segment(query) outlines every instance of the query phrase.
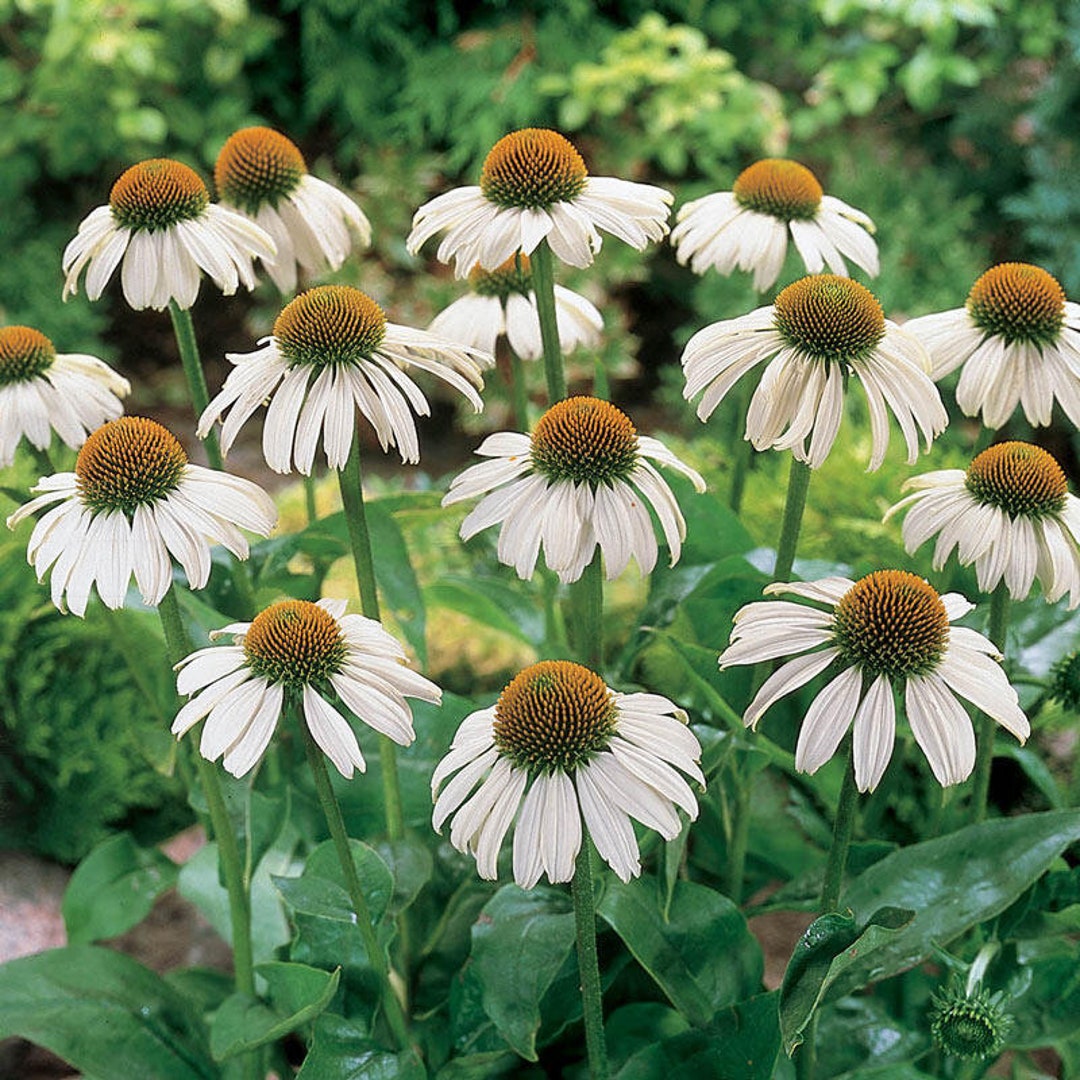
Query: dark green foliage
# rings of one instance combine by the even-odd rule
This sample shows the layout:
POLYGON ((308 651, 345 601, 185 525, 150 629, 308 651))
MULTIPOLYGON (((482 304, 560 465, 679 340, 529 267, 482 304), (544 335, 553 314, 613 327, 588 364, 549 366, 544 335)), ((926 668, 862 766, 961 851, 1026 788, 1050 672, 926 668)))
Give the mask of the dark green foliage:
POLYGON ((170 777, 175 743, 169 733, 171 677, 153 612, 108 612, 94 604, 84 620, 55 611, 44 588, 34 585, 32 569, 26 565, 24 529, 17 537, 8 535, 0 551, 0 831, 0 845, 33 849, 65 862, 73 862, 137 813, 145 830, 159 835, 187 821, 178 783, 170 777))

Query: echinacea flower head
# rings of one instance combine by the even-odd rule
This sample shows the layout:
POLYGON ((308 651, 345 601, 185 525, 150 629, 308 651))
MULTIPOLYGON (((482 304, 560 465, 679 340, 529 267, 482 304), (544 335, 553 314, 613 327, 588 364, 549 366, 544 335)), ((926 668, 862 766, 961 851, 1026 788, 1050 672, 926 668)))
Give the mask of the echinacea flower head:
POLYGON ((484 269, 495 269, 518 251, 529 256, 545 238, 555 256, 575 267, 588 267, 601 246, 600 228, 639 250, 667 235, 671 193, 658 187, 607 177, 590 177, 580 154, 562 134, 546 129, 528 128, 505 135, 490 151, 481 170, 480 185, 455 188, 426 203, 416 212, 406 246, 413 255, 435 234, 446 232, 436 254, 441 263, 453 262, 457 277, 465 277, 477 263, 484 269))
POLYGON ((238 558, 247 558, 249 548, 240 527, 266 537, 276 523, 277 511, 271 498, 253 482, 192 464, 177 439, 155 420, 125 416, 102 425, 87 438, 76 460, 75 471, 44 477, 32 491, 42 492, 7 518, 9 528, 50 506, 38 520, 30 537, 27 554, 40 582, 51 568, 51 597, 58 608, 83 616, 94 584, 103 603, 112 610, 123 606, 132 573, 145 604, 157 606, 173 582, 170 555, 179 562, 192 588, 205 587, 211 571, 210 543, 220 543, 238 558))
POLYGON ((736 268, 754 273, 754 287, 759 293, 769 289, 778 279, 786 257, 789 233, 809 273, 816 274, 826 266, 836 275, 847 275, 846 258, 874 277, 880 269, 877 248, 872 236, 875 227, 870 217, 825 192, 814 174, 800 163, 785 159, 763 159, 751 165, 738 176, 731 191, 714 193, 685 204, 679 211, 672 238, 678 260, 702 275, 711 266, 726 277, 736 268))
POLYGON ((990 268, 973 284, 964 308, 919 317, 905 322, 905 330, 923 342, 933 363, 932 376, 936 381, 962 367, 956 390, 956 401, 966 416, 981 416, 984 426, 996 430, 1006 423, 1020 404, 1029 423, 1037 427, 1050 425, 1055 398, 1074 425, 1080 425, 1080 305, 1067 300, 1057 280, 1041 267, 1024 263, 1003 263, 990 268))
MULTIPOLYGON (((536 360, 543 354, 540 325, 528 256, 517 254, 490 272, 477 265, 469 275, 470 293, 450 304, 430 323, 429 330, 447 340, 458 341, 494 355, 498 336, 505 335, 511 348, 521 359, 536 360)), ((554 288, 556 318, 560 349, 565 355, 580 346, 594 347, 599 341, 603 325, 601 314, 591 302, 581 295, 556 284, 554 288)))
POLYGON ((1002 990, 992 994, 980 987, 968 993, 961 985, 951 984, 944 988, 940 988, 931 996, 930 1025, 935 1045, 947 1054, 967 1060, 996 1059, 1004 1047, 1007 1033, 1012 1025, 1012 1018, 1005 1008, 1005 994, 1002 990))
POLYGON ((939 470, 909 479, 903 487, 915 491, 891 508, 885 518, 906 509, 902 535, 909 554, 935 535, 934 569, 941 569, 955 548, 961 565, 975 564, 980 590, 991 593, 1003 579, 1013 599, 1025 599, 1037 578, 1047 602, 1055 602, 1068 592, 1070 609, 1080 605, 1080 500, 1070 494, 1064 472, 1050 453, 1030 443, 1011 441, 993 445, 976 456, 967 470, 939 470))
POLYGON ((736 614, 730 644, 718 659, 721 668, 794 656, 767 678, 744 714, 746 726, 755 727, 768 707, 832 667, 836 673, 815 697, 804 716, 796 748, 796 768, 812 774, 831 758, 852 724, 855 779, 860 792, 876 788, 892 755, 896 720, 895 694, 902 694, 907 721, 938 782, 944 787, 964 781, 974 768, 976 748, 971 720, 957 696, 971 702, 1023 742, 1030 733, 1029 724, 1001 667, 995 645, 973 629, 952 624, 975 607, 957 593, 941 595, 922 578, 904 571, 880 570, 855 582, 838 576, 807 583, 774 583, 765 588, 766 595, 789 594, 826 606, 824 610, 793 601, 760 601, 745 606, 736 614))
POLYGON ((609 402, 590 397, 573 397, 555 404, 539 419, 532 434, 505 432, 488 436, 476 452, 491 460, 469 467, 453 480, 443 506, 481 495, 485 496, 463 521, 460 532, 465 541, 494 524, 502 523, 497 550, 499 561, 514 567, 521 579, 531 578, 542 547, 546 564, 564 583, 578 580, 600 546, 608 580, 620 576, 632 556, 644 575, 654 568, 659 551, 649 510, 655 511, 674 563, 678 560, 686 530, 685 520, 673 494, 652 461, 687 475, 699 492, 706 488, 702 476, 681 461, 658 440, 638 434, 629 418, 609 402))
POLYGON ((170 159, 149 159, 127 169, 113 185, 108 205, 95 208, 80 224, 76 237, 67 244, 61 264, 66 277, 62 296, 76 295, 81 272, 87 268, 85 285, 88 298, 96 301, 120 262, 124 296, 133 308, 163 310, 173 300, 182 310, 192 307, 198 294, 201 272, 206 272, 225 295, 233 295, 241 283, 250 291, 256 283, 252 262, 254 258, 272 259, 276 251, 271 236, 241 214, 212 203, 206 185, 191 167, 170 159))
POLYGON ((680 771, 704 787, 699 743, 687 725, 686 714, 665 697, 646 693, 621 694, 610 689, 596 673, 574 662, 545 660, 523 670, 506 686, 495 705, 466 716, 432 778, 433 825, 437 832, 453 814, 449 840, 457 850, 474 855, 481 878, 496 879, 499 850, 512 822, 517 819, 513 843, 513 876, 519 887, 532 888, 545 873, 551 883, 570 881, 582 840, 584 823, 600 855, 624 882, 641 873, 640 858, 631 818, 672 840, 682 830, 677 806, 693 820, 697 815, 696 798, 680 771))
POLYGON ((396 445, 404 462, 419 461, 419 443, 413 414, 430 415, 428 402, 406 369, 427 371, 461 392, 478 413, 482 408, 482 369, 493 362, 491 357, 469 346, 447 341, 428 332, 390 323, 379 305, 360 290, 347 286, 327 285, 308 290, 291 301, 279 314, 271 334, 254 353, 226 355, 235 367, 200 418, 197 433, 203 439, 227 410, 220 437, 222 451, 227 453, 244 423, 269 399, 262 440, 266 462, 275 472, 288 473, 293 468, 309 476, 321 433, 329 468, 339 470, 345 466, 353 441, 356 408, 371 422, 383 450, 396 445))
POLYGON ((281 293, 292 293, 297 287, 297 266, 313 274, 328 268, 336 271, 348 257, 355 236, 363 248, 371 242, 371 224, 357 205, 342 191, 310 174, 300 150, 285 136, 268 127, 257 126, 240 129, 225 142, 215 165, 214 181, 222 203, 246 215, 270 235, 276 246, 276 255, 261 260, 281 293))
POLYGON ((415 738, 407 696, 438 704, 442 693, 436 685, 406 666, 403 647, 376 621, 346 611, 345 600, 323 599, 318 601, 284 600, 265 609, 250 622, 231 624, 210 635, 212 640, 232 634, 234 644, 200 649, 177 664, 177 693, 193 695, 177 715, 170 730, 179 738, 205 717, 198 752, 212 762, 223 756, 223 768, 240 778, 261 760, 286 706, 300 711, 315 742, 345 778, 367 768, 354 731, 343 711, 400 745, 409 745, 415 738))
POLYGON ((849 278, 824 274, 805 277, 782 290, 773 304, 740 317, 715 323, 695 333, 682 355, 687 400, 704 391, 697 408, 698 417, 705 421, 738 380, 759 364, 769 361, 753 394, 746 418, 746 437, 756 449, 790 449, 796 459, 816 468, 823 464, 835 440, 843 416, 845 388, 853 375, 862 385, 868 400, 872 442, 869 472, 882 464, 889 444, 888 411, 892 411, 904 436, 910 465, 918 455, 920 429, 927 449, 949 420, 929 373, 929 360, 918 342, 884 317, 881 306, 870 290, 849 278))
POLYGON ((83 354, 58 354, 51 340, 34 328, 16 325, 0 328, 0 468, 13 464, 17 447, 23 436, 39 450, 47 450, 54 430, 69 448, 79 449, 88 433, 106 421, 118 417, 123 410, 120 398, 130 393, 130 383, 98 358, 83 354))

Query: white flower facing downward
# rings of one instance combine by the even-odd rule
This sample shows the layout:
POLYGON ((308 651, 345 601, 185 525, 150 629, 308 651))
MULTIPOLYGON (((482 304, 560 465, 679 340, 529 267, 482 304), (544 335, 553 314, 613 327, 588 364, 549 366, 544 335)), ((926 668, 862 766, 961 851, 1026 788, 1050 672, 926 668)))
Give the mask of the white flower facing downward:
POLYGON ((85 289, 90 300, 97 300, 120 262, 124 296, 133 308, 164 310, 172 300, 183 310, 192 307, 199 292, 201 272, 206 272, 225 295, 233 295, 241 283, 249 290, 256 286, 253 258, 272 259, 276 250, 270 235, 242 215, 210 202, 209 192, 200 177, 190 167, 170 159, 151 159, 128 168, 113 185, 108 205, 95 208, 84 220, 63 253, 62 266, 66 277, 62 296, 76 295, 80 276, 86 268, 85 289))
POLYGON ((825 194, 815 175, 802 164, 786 159, 764 159, 748 167, 736 179, 732 191, 711 194, 685 204, 679 211, 671 239, 679 262, 689 264, 695 273, 702 274, 711 266, 726 277, 736 268, 754 273, 754 287, 759 293, 768 290, 778 279, 786 256, 789 232, 809 273, 819 273, 826 265, 836 275, 847 275, 846 258, 874 277, 880 269, 872 219, 839 199, 825 194))
POLYGON ((1037 578, 1047 602, 1054 603, 1068 592, 1070 609, 1080 606, 1080 501, 1069 493, 1065 474, 1055 459, 1041 447, 1014 441, 994 445, 977 455, 967 470, 940 470, 912 478, 903 487, 915 491, 887 511, 886 518, 906 509, 902 535, 909 554, 936 535, 933 566, 940 570, 955 548, 961 565, 975 564, 980 590, 989 593, 1004 579, 1012 599, 1025 599, 1037 578))
POLYGON ((273 604, 248 623, 231 624, 211 634, 211 639, 233 634, 233 645, 200 649, 176 665, 178 693, 194 695, 176 716, 171 731, 179 738, 205 717, 198 752, 212 762, 223 756, 222 766, 235 777, 243 776, 262 758, 286 705, 295 704, 316 743, 346 779, 367 768, 356 735, 337 704, 371 728, 405 747, 415 739, 407 696, 434 703, 442 699, 438 686, 405 666, 405 654, 399 643, 376 621, 355 614, 345 615, 345 600, 322 599, 317 602, 288 600, 273 604))
POLYGON ((720 667, 759 663, 795 655, 767 678, 744 714, 746 726, 755 727, 768 707, 832 667, 840 669, 816 696, 804 715, 796 750, 796 768, 812 774, 831 758, 852 725, 855 778, 860 792, 876 788, 892 756, 896 719, 895 693, 902 693, 907 720, 939 783, 946 786, 964 781, 974 768, 976 750, 972 722, 956 695, 972 703, 1023 742, 1030 734, 1030 726, 998 661, 1000 657, 990 640, 970 628, 950 624, 975 608, 959 594, 939 595, 925 580, 904 571, 882 570, 854 582, 840 576, 807 583, 776 583, 766 587, 765 594, 787 593, 828 606, 827 611, 790 601, 768 601, 746 604, 735 616, 730 646, 719 656, 720 667))
POLYGON ((538 421, 532 435, 508 432, 488 436, 476 452, 491 460, 469 467, 453 480, 443 506, 481 495, 485 496, 465 518, 459 531, 465 541, 491 525, 502 523, 497 550, 499 561, 514 567, 521 579, 531 578, 542 547, 546 564, 566 583, 578 580, 600 546, 608 580, 620 576, 632 556, 644 575, 652 571, 659 552, 649 509, 654 509, 670 550, 672 566, 678 560, 687 526, 674 496, 651 460, 687 475, 699 492, 705 489, 704 479, 655 439, 638 435, 631 421, 611 403, 591 397, 574 397, 553 405, 538 421))
POLYGON ((461 724, 448 751, 432 776, 433 825, 437 832, 452 815, 450 841, 460 852, 474 854, 480 877, 495 880, 499 850, 512 822, 517 819, 513 843, 513 877, 521 888, 532 888, 544 874, 551 883, 570 882, 583 837, 583 821, 600 855, 625 883, 642 871, 631 818, 671 839, 682 831, 677 806, 693 820, 697 815, 696 797, 679 770, 704 787, 705 780, 698 764, 702 748, 686 723, 686 714, 667 699, 656 694, 614 692, 590 669, 567 661, 544 661, 526 668, 506 687, 493 707, 472 713, 461 724))
POLYGON ((705 421, 738 380, 759 364, 769 361, 747 409, 745 437, 758 449, 787 449, 813 469, 822 466, 834 442, 843 416, 845 387, 852 375, 862 384, 869 406, 872 448, 868 471, 876 470, 884 460, 889 441, 888 411, 895 415, 906 443, 908 464, 918 457, 920 429, 927 447, 946 428, 948 417, 929 373, 929 361, 919 342, 884 317, 880 304, 864 286, 848 278, 824 274, 803 278, 782 290, 773 305, 701 329, 688 342, 682 357, 688 400, 703 392, 696 413, 705 421))
POLYGON ((328 268, 337 271, 352 250, 354 234, 362 248, 370 245, 371 229, 368 219, 349 197, 330 184, 309 174, 304 158, 297 147, 285 136, 267 127, 247 127, 236 132, 225 142, 215 165, 215 184, 222 203, 249 217, 274 239, 276 255, 261 260, 281 293, 292 293, 297 287, 297 266, 314 275, 328 268))
POLYGON ((267 464, 276 472, 287 473, 293 468, 309 476, 321 434, 329 468, 339 470, 345 467, 353 441, 356 409, 372 424, 383 450, 396 445, 404 462, 419 461, 419 443, 413 414, 429 416, 429 403, 405 369, 427 371, 460 391, 479 413, 484 406, 477 390, 483 386, 481 371, 494 360, 480 351, 422 331, 388 322, 381 308, 367 294, 348 286, 319 286, 298 296, 279 313, 271 335, 256 352, 226 356, 235 366, 221 390, 201 416, 197 432, 203 439, 227 410, 220 437, 222 451, 227 453, 244 423, 269 399, 262 443, 267 464))
POLYGON ((1030 425, 1046 426, 1051 423, 1054 400, 1058 400, 1074 426, 1080 426, 1080 304, 1067 301, 1059 283, 1041 267, 1022 263, 1003 263, 989 269, 973 285, 964 308, 919 317, 905 322, 905 330, 918 338, 930 353, 935 381, 962 367, 955 398, 965 416, 981 415, 984 426, 995 430, 1003 426, 1020 404, 1030 425))
MULTIPOLYGON (((511 348, 523 360, 537 360, 543 352, 539 318, 532 283, 530 260, 526 255, 513 256, 495 270, 487 271, 477 265, 469 275, 471 293, 450 304, 430 323, 429 330, 447 340, 458 341, 494 355, 498 336, 505 335, 511 348)), ((556 284, 554 290, 557 327, 561 353, 566 354, 581 346, 596 347, 603 327, 602 315, 588 299, 556 284)))
POLYGON ((142 417, 122 417, 103 425, 89 436, 79 453, 74 471, 43 478, 33 490, 42 493, 7 518, 9 528, 48 507, 37 522, 30 537, 27 554, 40 582, 50 570, 52 603, 82 617, 94 584, 103 603, 111 609, 122 608, 132 574, 146 605, 158 605, 172 583, 171 555, 180 563, 192 588, 205 587, 211 571, 210 543, 220 543, 238 558, 247 558, 249 548, 240 527, 266 537, 276 522, 277 512, 271 497, 250 481, 189 463, 177 439, 164 426, 142 417))
POLYGON ((0 327, 0 468, 13 464, 19 441, 24 437, 39 450, 47 450, 54 430, 68 447, 78 450, 90 432, 106 421, 117 417, 124 411, 119 399, 130 392, 130 384, 100 359, 85 354, 58 354, 52 342, 38 330, 24 326, 0 327))
POLYGON ((484 162, 479 185, 456 188, 429 201, 416 212, 406 246, 415 255, 428 239, 445 231, 436 255, 442 263, 454 262, 456 276, 465 277, 475 265, 493 270, 517 252, 530 255, 544 239, 560 260, 576 267, 588 267, 601 246, 601 228, 639 250, 667 235, 672 194, 662 188, 609 177, 590 177, 579 153, 565 137, 551 130, 530 128, 507 134, 495 144, 484 162))

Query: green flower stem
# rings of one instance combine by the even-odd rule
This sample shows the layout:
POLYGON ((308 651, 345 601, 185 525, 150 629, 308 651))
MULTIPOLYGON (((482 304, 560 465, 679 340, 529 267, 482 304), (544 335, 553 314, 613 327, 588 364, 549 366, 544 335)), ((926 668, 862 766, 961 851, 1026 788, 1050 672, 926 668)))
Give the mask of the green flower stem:
POLYGON ((602 357, 599 353, 594 356, 593 396, 603 400, 610 400, 610 380, 602 357))
POLYGON ((557 323, 554 288, 553 257, 546 239, 541 241, 531 256, 532 281, 540 324, 549 404, 554 404, 567 396, 566 381, 557 323))
POLYGON ((830 850, 825 872, 819 908, 823 914, 837 910, 845 867, 856 815, 858 794, 854 776, 852 743, 849 736, 845 760, 845 770, 834 823, 833 841, 830 850))
MULTIPOLYGON (((195 336, 193 322, 189 310, 180 308, 174 300, 169 301, 169 311, 197 422, 209 403, 209 394, 195 336)), ((235 559, 230 570, 239 612, 248 619, 257 613, 253 590, 247 566, 235 559)), ((204 440, 208 461, 213 469, 224 472, 224 462, 216 432, 211 430, 204 440)))
POLYGON ((790 580, 812 471, 809 465, 799 461, 792 456, 786 498, 777 550, 773 580, 783 582, 790 580))
POLYGON ((318 520, 318 516, 316 498, 316 479, 312 473, 303 477, 303 485, 305 504, 305 511, 307 524, 312 524, 318 520))
POLYGON ((325 817, 345 879, 348 893, 355 912, 369 962, 380 983, 383 1008, 387 1022, 399 1049, 407 1049, 410 1044, 406 1019, 401 1005, 390 983, 388 965, 385 954, 378 941, 367 902, 362 889, 339 804, 333 790, 324 758, 306 724, 301 719, 299 726, 303 732, 308 762, 312 772, 319 801, 325 817))
MULTIPOLYGON (((250 919, 250 902, 244 883, 243 866, 236 837, 229 818, 216 768, 197 751, 193 756, 209 810, 213 839, 217 841, 219 859, 228 895, 236 987, 239 992, 255 997, 250 919)), ((173 663, 178 662, 190 653, 192 644, 183 625, 176 593, 176 586, 172 586, 161 600, 158 609, 165 635, 168 653, 173 663)))
MULTIPOLYGON (((169 300, 169 311, 197 422, 209 403, 209 395, 195 335, 193 323, 189 310, 180 308, 175 300, 169 300)), ((220 471, 225 467, 216 432, 212 430, 204 440, 208 460, 212 468, 220 471)))
POLYGON ((512 347, 507 346, 507 351, 510 359, 511 375, 511 391, 516 424, 519 431, 528 433, 530 427, 529 408, 529 399, 526 370, 522 359, 512 347))
MULTIPOLYGON (((996 728, 996 722, 988 715, 982 713, 979 723, 971 805, 971 823, 976 824, 985 819, 986 814, 996 728)), ((1010 598, 1007 586, 1003 578, 991 595, 988 637, 1004 656, 1009 615, 1010 598)))
MULTIPOLYGON (((856 815, 858 794, 854 777, 852 740, 850 736, 846 738, 845 769, 834 824, 833 840, 827 862, 819 907, 822 914, 834 911, 838 908, 841 887, 856 815)), ((806 1030, 805 1038, 795 1058, 797 1080, 814 1080, 816 1069, 816 1046, 819 1014, 815 1012, 806 1030)))
MULTIPOLYGON (((381 619, 370 534, 367 527, 362 486, 361 455, 358 431, 354 431, 353 442, 345 468, 338 473, 339 484, 360 594, 362 612, 367 617, 377 621, 381 619)), ((379 745, 387 830, 390 840, 400 840, 404 835, 404 814, 396 758, 396 746, 387 736, 379 734, 379 745)))
POLYGON ((608 1080, 609 1070, 603 1025, 602 992, 598 963, 596 939, 596 917, 592 873, 591 843, 587 830, 583 830, 582 843, 577 857, 572 884, 577 944, 577 953, 583 1003, 583 1011, 590 1080, 608 1080))
POLYGON ((751 465, 754 449, 749 440, 744 438, 745 419, 753 387, 748 380, 742 379, 736 387, 733 397, 734 412, 727 433, 728 450, 733 467, 731 485, 729 492, 728 505, 735 514, 740 513, 747 478, 751 465))
POLYGON ((564 611, 570 646, 576 659, 584 665, 599 673, 603 663, 603 576, 600 552, 598 548, 579 580, 571 584, 564 611))

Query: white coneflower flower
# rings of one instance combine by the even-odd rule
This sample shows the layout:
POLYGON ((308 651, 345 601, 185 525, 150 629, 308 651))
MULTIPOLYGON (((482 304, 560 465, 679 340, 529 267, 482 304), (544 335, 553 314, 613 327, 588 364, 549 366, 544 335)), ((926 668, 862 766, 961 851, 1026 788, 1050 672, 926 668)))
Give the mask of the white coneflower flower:
POLYGON ((649 510, 655 511, 671 554, 672 565, 678 560, 686 523, 671 490, 649 459, 688 476, 698 491, 705 491, 704 480, 656 439, 638 435, 632 422, 611 403, 591 397, 574 397, 555 404, 539 419, 532 435, 504 431, 487 437, 476 453, 494 460, 471 466, 453 480, 443 506, 485 495, 463 521, 460 534, 465 541, 489 526, 502 522, 497 551, 501 563, 514 566, 522 580, 531 577, 542 546, 546 564, 565 582, 577 581, 600 546, 609 581, 621 574, 633 556, 643 574, 650 573, 657 559, 657 543, 649 510))
POLYGON ((529 256, 545 238, 558 259, 577 267, 589 266, 601 245, 600 228, 640 250, 666 236, 672 194, 658 187, 607 177, 589 177, 582 157, 565 136, 551 130, 530 128, 508 134, 497 142, 485 159, 479 185, 456 188, 429 201, 416 212, 406 246, 415 255, 429 238, 446 231, 436 255, 441 262, 454 262, 456 276, 465 277, 476 264, 493 270, 518 251, 529 256))
POLYGON ((121 280, 125 297, 132 308, 164 310, 172 299, 183 310, 193 306, 200 286, 200 271, 205 271, 226 296, 234 294, 240 284, 251 290, 257 284, 252 264, 254 258, 272 259, 276 250, 269 235, 242 215, 210 202, 209 192, 199 175, 185 164, 169 159, 151 159, 128 168, 113 185, 108 205, 95 208, 80 224, 77 235, 64 250, 62 265, 66 278, 62 296, 77 294, 80 274, 87 267, 85 286, 88 298, 96 301, 122 259, 121 280))
POLYGON ((297 265, 309 273, 338 269, 350 253, 354 232, 362 248, 369 245, 371 238, 370 222, 353 200, 328 183, 309 174, 301 152, 288 138, 269 128, 258 126, 241 129, 229 137, 218 156, 214 171, 215 184, 222 203, 248 216, 271 236, 277 248, 276 255, 261 260, 281 293, 292 293, 297 287, 297 265))
MULTIPOLYGON (((511 348, 521 359, 534 360, 542 356, 543 351, 539 318, 532 283, 529 256, 513 256, 495 270, 488 271, 477 265, 469 275, 471 293, 450 304, 430 323, 429 330, 447 340, 458 341, 494 355, 497 338, 505 334, 511 348)), ((561 352, 567 354, 580 346, 593 347, 598 344, 603 326, 602 316, 593 304, 584 297, 556 284, 554 290, 557 327, 561 352)))
POLYGON ((195 695, 178 713, 170 730, 179 738, 206 716, 198 752, 212 762, 223 755, 223 768, 238 778, 253 768, 265 751, 290 697, 301 712, 313 738, 343 776, 351 778, 354 771, 367 769, 353 728, 335 705, 339 702, 366 725, 400 745, 409 745, 415 739, 407 696, 438 704, 442 694, 437 686, 405 665, 405 654, 399 643, 377 622, 357 614, 345 615, 345 600, 322 599, 317 602, 288 600, 273 604, 248 623, 231 624, 211 634, 211 639, 233 634, 234 645, 200 649, 176 665, 178 693, 195 695))
POLYGON ((753 395, 746 417, 746 436, 757 449, 790 449, 795 457, 816 469, 824 462, 834 442, 843 415, 845 386, 852 375, 861 382, 868 399, 872 438, 871 471, 882 465, 889 441, 888 410, 894 413, 906 442, 909 465, 918 457, 920 428, 927 446, 946 427, 948 418, 936 387, 928 375, 929 361, 919 342, 884 317, 879 301, 864 286, 848 278, 824 274, 803 278, 782 290, 773 305, 705 327, 690 339, 681 358, 687 382, 683 394, 688 400, 704 391, 696 413, 705 421, 736 382, 757 365, 770 360, 753 395))
POLYGON ((531 889, 544 873, 552 884, 571 880, 585 825, 600 855, 624 882, 641 873, 640 858, 631 818, 672 840, 683 828, 676 807, 695 820, 697 801, 678 769, 703 786, 706 781, 698 765, 702 748, 686 723, 686 713, 658 694, 614 692, 590 669, 567 661, 542 661, 523 670, 506 687, 493 707, 472 713, 461 724, 448 751, 432 776, 433 826, 438 832, 452 814, 450 841, 457 850, 474 854, 481 878, 496 879, 499 848, 516 815, 512 870, 517 885, 531 889))
POLYGON ((28 558, 41 582, 51 567, 51 597, 57 608, 67 608, 82 617, 93 585, 108 608, 122 608, 132 573, 145 603, 156 607, 172 583, 171 555, 180 563, 193 589, 205 586, 211 571, 210 543, 220 543, 238 558, 247 558, 249 545, 237 526, 263 536, 270 534, 278 515, 271 497, 251 481, 191 464, 175 436, 154 420, 124 416, 100 427, 88 437, 78 455, 74 472, 43 478, 32 491, 43 492, 6 519, 11 529, 29 516, 51 506, 37 521, 28 545, 28 558))
POLYGON ((1080 304, 1067 301, 1059 283, 1041 267, 1023 263, 1002 263, 985 272, 973 285, 964 308, 919 317, 905 322, 905 330, 920 339, 930 354, 935 381, 962 366, 955 399, 966 416, 982 415, 983 425, 996 430, 1006 423, 1019 403, 1030 425, 1045 426, 1051 423, 1054 399, 1058 400, 1072 423, 1080 427, 1080 304))
POLYGON ((117 417, 124 411, 119 398, 129 394, 130 384, 101 360, 86 354, 58 354, 52 342, 38 330, 24 326, 0 327, 0 468, 12 465, 19 442, 24 437, 40 451, 49 447, 54 429, 68 447, 78 449, 91 431, 106 421, 117 417))
POLYGON ((765 159, 752 164, 737 177, 731 192, 716 192, 683 205, 678 213, 672 239, 678 260, 702 275, 710 265, 726 277, 736 268, 754 273, 754 288, 761 293, 775 284, 785 260, 789 232, 809 273, 819 273, 826 265, 837 275, 846 275, 845 257, 874 277, 879 271, 878 251, 872 236, 874 224, 868 216, 831 195, 826 195, 814 174, 799 162, 783 159, 765 159))
POLYGON ((886 520, 898 511, 907 510, 901 533, 909 554, 936 535, 933 567, 940 570, 955 547, 961 565, 975 564, 980 589, 990 593, 1003 578, 1013 599, 1025 599, 1037 577, 1047 602, 1055 602, 1068 592, 1070 609, 1080 606, 1080 500, 1069 494, 1066 476, 1054 457, 1038 446, 1016 441, 995 444, 976 456, 967 470, 940 470, 912 478, 903 487, 915 491, 887 511, 886 520))
POLYGON ((971 702, 1023 742, 1030 734, 1030 726, 1000 665, 997 650, 989 640, 970 628, 949 625, 975 608, 959 594, 940 595, 922 578, 903 571, 881 570, 854 582, 838 576, 807 583, 775 583, 764 588, 766 594, 787 593, 830 606, 828 611, 789 601, 754 602, 736 612, 730 645, 719 657, 720 668, 796 655, 767 678, 743 716, 746 725, 754 728, 768 707, 836 664, 841 669, 813 700, 804 717, 796 748, 796 768, 811 774, 832 757, 852 723, 855 778, 860 792, 876 788, 890 759, 894 743, 896 710, 893 694, 902 692, 907 720, 939 783, 945 786, 962 782, 973 770, 976 751, 971 720, 956 695, 971 702))
POLYGON ((305 475, 310 474, 320 433, 330 469, 343 469, 352 446, 356 408, 371 422, 383 450, 396 445, 404 462, 419 461, 419 444, 413 413, 426 417, 430 412, 426 398, 404 369, 414 368, 431 373, 461 392, 479 413, 481 409, 482 368, 493 363, 492 358, 470 347, 445 340, 427 332, 387 322, 381 307, 364 293, 349 286, 319 286, 296 297, 279 314, 271 335, 255 353, 226 355, 235 367, 199 420, 198 435, 204 438, 226 410, 231 410, 221 429, 221 449, 227 453, 243 424, 270 398, 263 431, 263 451, 269 467, 282 474, 294 468, 305 475))

